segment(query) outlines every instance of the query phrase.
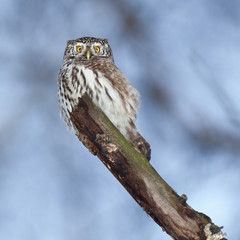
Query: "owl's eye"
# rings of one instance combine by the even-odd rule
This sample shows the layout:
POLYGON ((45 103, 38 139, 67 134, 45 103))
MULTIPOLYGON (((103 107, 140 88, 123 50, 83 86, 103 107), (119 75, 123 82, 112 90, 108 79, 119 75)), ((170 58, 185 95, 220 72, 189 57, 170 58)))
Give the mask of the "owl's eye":
POLYGON ((82 52, 82 47, 80 46, 77 47, 77 52, 81 52, 80 53, 82 52))
POLYGON ((97 53, 101 50, 100 49, 99 47, 94 47, 95 52, 97 53))

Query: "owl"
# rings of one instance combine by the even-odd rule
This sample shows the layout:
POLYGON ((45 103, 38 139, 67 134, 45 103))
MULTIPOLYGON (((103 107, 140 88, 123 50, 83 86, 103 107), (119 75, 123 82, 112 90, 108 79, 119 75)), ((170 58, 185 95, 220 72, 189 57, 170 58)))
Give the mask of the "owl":
POLYGON ((149 160, 150 158, 150 146, 142 136, 138 133, 136 125, 136 115, 139 104, 139 93, 129 82, 122 72, 115 66, 111 49, 107 40, 93 37, 84 37, 69 41, 68 40, 63 59, 63 64, 58 77, 58 96, 61 115, 70 129, 76 133, 76 129, 70 118, 70 114, 75 106, 78 104, 78 99, 86 92, 91 99, 106 115, 132 145, 149 160))

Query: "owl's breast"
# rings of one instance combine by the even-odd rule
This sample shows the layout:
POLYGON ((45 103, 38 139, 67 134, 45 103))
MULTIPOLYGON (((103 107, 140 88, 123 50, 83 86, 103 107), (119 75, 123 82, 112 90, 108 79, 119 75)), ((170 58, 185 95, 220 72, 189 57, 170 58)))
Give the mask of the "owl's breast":
POLYGON ((77 65, 77 70, 73 68, 72 73, 71 84, 71 88, 74 88, 74 92, 75 96, 80 97, 86 92, 97 106, 100 107, 113 123, 124 121, 125 118, 130 116, 135 117, 137 108, 136 101, 138 101, 138 93, 134 94, 130 93, 135 90, 127 83, 123 86, 119 87, 117 82, 112 71, 106 72, 101 71, 97 69, 87 68, 89 67, 77 65), (72 80, 76 78, 79 80, 79 85, 78 85, 72 80), (75 85, 79 87, 77 87, 76 89, 75 85))
POLYGON ((62 115, 68 125, 72 128, 70 118, 70 114, 72 110, 78 103, 79 98, 86 92, 92 100, 108 117, 115 126, 126 136, 128 129, 135 125, 136 113, 138 106, 138 93, 129 83, 121 72, 116 68, 115 72, 110 68, 106 71, 102 71, 97 68, 87 67, 86 65, 72 64, 71 65, 63 67, 60 72, 59 79, 59 102, 62 115))

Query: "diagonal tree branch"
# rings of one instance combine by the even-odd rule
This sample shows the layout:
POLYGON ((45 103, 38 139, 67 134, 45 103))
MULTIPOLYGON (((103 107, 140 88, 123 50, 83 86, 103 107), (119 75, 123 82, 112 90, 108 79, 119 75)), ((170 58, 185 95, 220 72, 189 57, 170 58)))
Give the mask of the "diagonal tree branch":
POLYGON ((220 228, 213 224, 209 217, 192 209, 186 202, 186 196, 180 197, 159 175, 149 163, 122 135, 99 108, 95 106, 87 95, 79 99, 79 103, 74 109, 71 114, 71 119, 78 131, 77 135, 80 140, 93 154, 97 156, 145 211, 153 218, 156 223, 174 239, 181 240, 187 239, 204 240, 225 239, 225 234, 222 233, 220 228))

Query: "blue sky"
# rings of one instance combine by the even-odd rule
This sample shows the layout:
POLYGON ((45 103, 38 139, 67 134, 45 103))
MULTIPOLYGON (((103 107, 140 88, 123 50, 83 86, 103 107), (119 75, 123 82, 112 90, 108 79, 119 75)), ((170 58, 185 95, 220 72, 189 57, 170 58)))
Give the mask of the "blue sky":
POLYGON ((91 36, 107 38, 111 45, 116 64, 124 73, 141 94, 141 105, 138 115, 138 124, 139 130, 152 146, 152 158, 151 163, 158 172, 180 194, 185 193, 188 197, 188 204, 196 210, 204 213, 211 217, 214 223, 225 228, 229 239, 240 239, 238 230, 240 210, 238 202, 240 195, 240 128, 240 67, 240 32, 240 4, 237 0, 189 1, 166 0, 134 1, 91 0, 87 1, 52 1, 2 0, 0 4, 0 15, 1 37, 0 52, 1 72, 0 105, 2 112, 0 119, 0 238, 5 240, 48 239, 54 240, 97 239, 111 240, 126 239, 170 239, 134 201, 97 158, 91 155, 68 129, 60 118, 57 100, 57 78, 67 40, 85 36, 91 36))

